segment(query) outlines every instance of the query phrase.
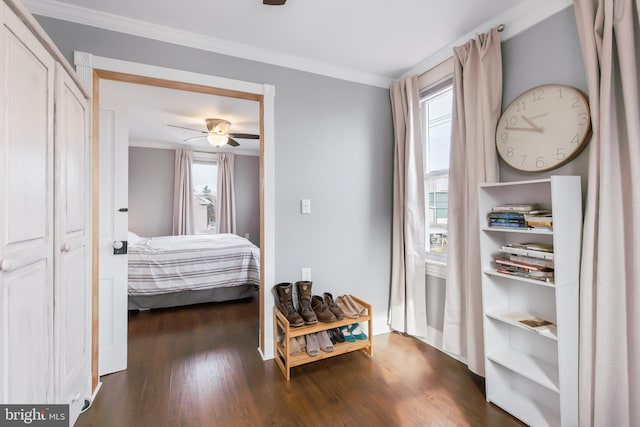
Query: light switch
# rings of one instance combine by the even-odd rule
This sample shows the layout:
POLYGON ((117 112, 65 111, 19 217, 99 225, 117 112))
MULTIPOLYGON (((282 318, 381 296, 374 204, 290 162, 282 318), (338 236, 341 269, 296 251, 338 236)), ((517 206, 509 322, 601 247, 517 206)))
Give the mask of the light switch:
POLYGON ((311 212, 311 204, 310 199, 302 199, 301 202, 301 213, 304 214, 310 214, 311 212))

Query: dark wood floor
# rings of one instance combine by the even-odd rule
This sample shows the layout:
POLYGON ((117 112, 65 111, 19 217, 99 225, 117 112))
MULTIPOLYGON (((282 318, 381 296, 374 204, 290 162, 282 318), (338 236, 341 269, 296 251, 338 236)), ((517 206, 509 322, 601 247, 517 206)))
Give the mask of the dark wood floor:
POLYGON ((257 299, 133 313, 129 315, 129 353, 127 370, 102 377, 103 386, 91 408, 80 416, 76 426, 160 427, 191 426, 454 426, 522 426, 519 422, 484 399, 482 380, 470 373, 464 365, 416 339, 395 333, 374 336, 374 358, 362 352, 351 353, 292 369, 291 381, 287 382, 274 361, 263 362, 258 353, 258 308, 257 299))

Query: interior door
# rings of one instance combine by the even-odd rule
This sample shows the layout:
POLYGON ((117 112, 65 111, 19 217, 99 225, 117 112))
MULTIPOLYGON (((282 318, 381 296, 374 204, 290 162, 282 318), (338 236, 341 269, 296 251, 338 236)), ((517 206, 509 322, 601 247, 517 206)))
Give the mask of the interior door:
POLYGON ((54 60, 20 20, 4 3, 0 3, 0 147, 0 403, 53 402, 53 144, 53 110, 54 60))
POLYGON ((128 124, 126 107, 114 105, 104 105, 101 101, 99 115, 100 176, 99 187, 99 264, 99 375, 120 371, 127 368, 127 254, 114 255, 114 242, 126 242, 128 229, 128 124))
POLYGON ((57 402, 70 404, 69 417, 72 426, 84 405, 84 400, 91 397, 91 226, 90 207, 91 193, 90 148, 87 131, 88 105, 83 95, 59 63, 56 67, 55 106, 55 214, 54 221, 56 230, 54 244, 55 269, 54 273, 55 367, 57 402))

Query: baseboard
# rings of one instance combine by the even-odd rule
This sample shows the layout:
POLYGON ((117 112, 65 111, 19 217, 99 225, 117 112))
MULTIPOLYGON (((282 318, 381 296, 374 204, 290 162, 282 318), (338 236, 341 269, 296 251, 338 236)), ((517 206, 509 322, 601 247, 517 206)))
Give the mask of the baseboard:
POLYGON ((82 413, 88 410, 92 405, 99 391, 100 391, 103 384, 102 382, 98 382, 98 383, 91 396, 90 397, 85 399, 85 404, 82 409, 80 413, 82 413))
POLYGON ((274 355, 273 351, 274 347, 274 341, 272 340, 265 340, 265 350, 263 353, 262 349, 258 348, 258 351, 263 361, 274 359, 274 355))

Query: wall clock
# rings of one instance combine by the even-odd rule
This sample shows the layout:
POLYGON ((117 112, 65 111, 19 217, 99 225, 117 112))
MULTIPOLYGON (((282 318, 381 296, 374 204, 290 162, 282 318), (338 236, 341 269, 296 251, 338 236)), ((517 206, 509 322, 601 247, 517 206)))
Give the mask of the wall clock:
POLYGON ((496 131, 496 147, 500 156, 507 164, 516 169, 528 172, 544 172, 564 165, 580 153, 590 138, 591 124, 589 108, 587 98, 576 88, 559 84, 546 84, 531 89, 523 93, 507 106, 500 118, 496 131))

